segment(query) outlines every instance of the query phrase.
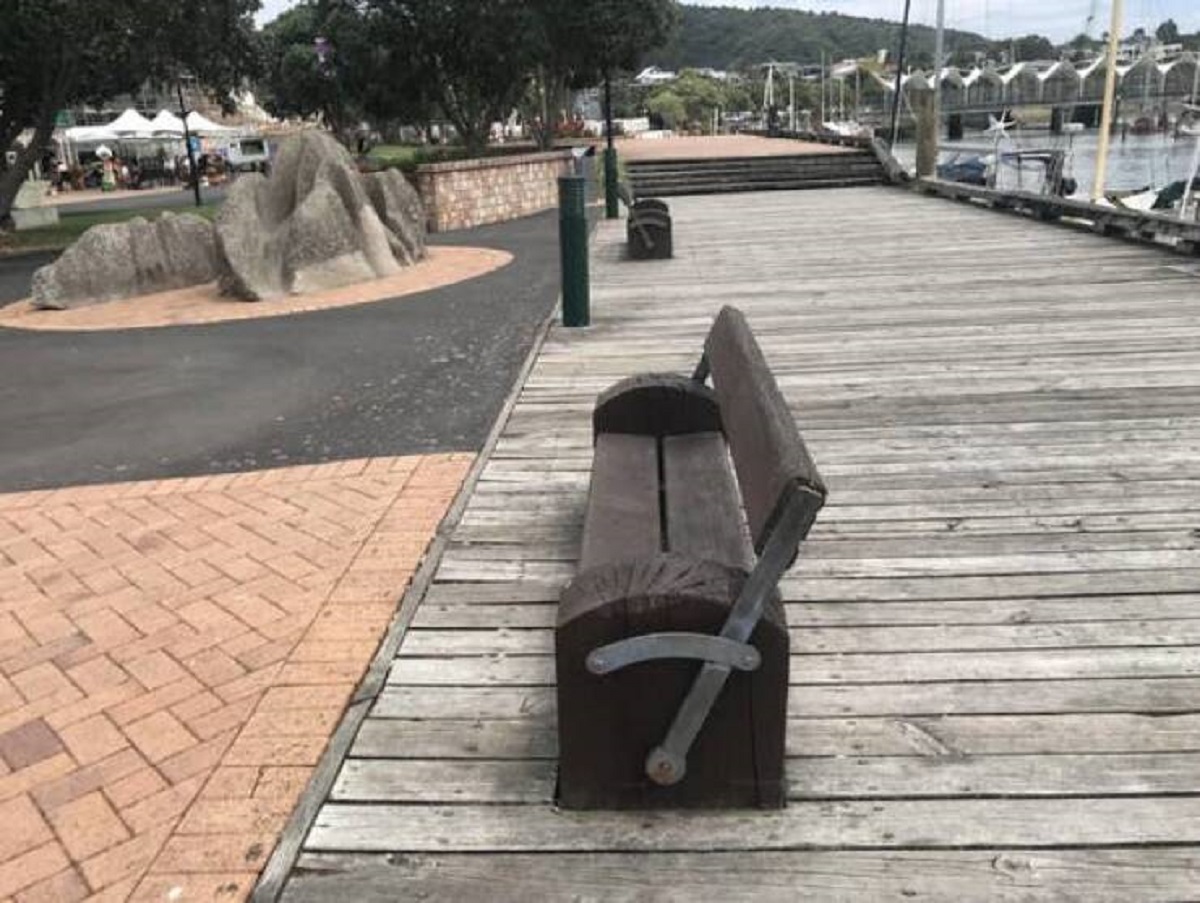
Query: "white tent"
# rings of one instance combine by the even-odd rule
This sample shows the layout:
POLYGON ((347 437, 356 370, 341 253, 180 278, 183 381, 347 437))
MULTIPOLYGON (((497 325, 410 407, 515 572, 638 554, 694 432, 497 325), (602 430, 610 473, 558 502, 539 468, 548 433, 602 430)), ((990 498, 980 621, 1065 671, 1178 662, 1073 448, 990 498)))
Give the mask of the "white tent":
POLYGON ((108 129, 121 136, 138 138, 151 136, 153 132, 153 123, 131 108, 126 110, 115 120, 107 125, 108 129))
POLYGON ((225 126, 218 125, 197 112, 193 111, 187 115, 187 125, 190 131, 194 134, 202 136, 226 134, 235 131, 225 126))
POLYGON ((155 135, 165 135, 182 137, 184 130, 183 120, 168 110, 161 110, 151 122, 151 129, 155 135))
POLYGON ((65 129, 64 134, 66 139, 72 143, 113 142, 119 141, 119 135, 107 126, 78 126, 65 129))

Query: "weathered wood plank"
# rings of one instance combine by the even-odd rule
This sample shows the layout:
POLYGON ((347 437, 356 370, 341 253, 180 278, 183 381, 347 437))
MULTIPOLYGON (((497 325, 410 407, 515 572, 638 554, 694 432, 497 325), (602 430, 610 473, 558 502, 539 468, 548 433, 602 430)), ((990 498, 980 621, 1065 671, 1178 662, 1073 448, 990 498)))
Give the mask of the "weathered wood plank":
POLYGON ((1050 806, 1042 799, 936 800, 792 803, 786 810, 739 813, 581 813, 554 809, 545 805, 476 805, 326 804, 315 823, 306 846, 312 851, 495 852, 549 852, 771 849, 835 845, 841 848, 938 848, 1179 843, 1200 836, 1200 796, 1058 799, 1050 806))
MULTIPOLYGON (((870 716, 933 717, 950 714, 1123 713, 1185 714, 1195 712, 1200 694, 1200 677, 1168 677, 1151 680, 1129 679, 1088 679, 991 681, 813 685, 791 686, 788 707, 792 717, 861 717, 870 716)), ((464 686, 391 686, 379 697, 373 713, 375 717, 515 718, 554 711, 554 690, 548 686, 468 687, 464 686)))
MULTIPOLYGON (((1051 649, 960 652, 868 653, 845 655, 792 655, 791 682, 793 686, 824 684, 876 684, 892 681, 916 683, 951 681, 1022 681, 1097 678, 1157 678, 1200 675, 1200 646, 1176 647, 1051 649)), ((388 683, 410 686, 554 686, 554 656, 546 654, 504 656, 492 655, 424 658, 400 656, 394 663, 388 683)))
POLYGON ((790 903, 798 899, 915 899, 940 903, 985 899, 1005 903, 1075 899, 1098 903, 1171 901, 1190 897, 1200 882, 1200 846, 1176 849, 1000 850, 974 851, 810 851, 766 852, 527 854, 426 854, 397 857, 307 854, 284 896, 289 903, 324 903, 332 899, 377 903, 410 898, 451 903, 575 899, 641 903, 649 899, 681 903, 706 899, 790 903))
MULTIPOLYGON (((1170 752, 1196 754, 1200 749, 1200 715, 1145 715, 1121 714, 1001 715, 984 716, 952 715, 930 718, 876 717, 853 718, 793 718, 788 722, 787 749, 788 756, 952 756, 1170 752)), ((543 712, 522 718, 484 719, 405 719, 371 718, 363 725, 350 755, 356 759, 553 759, 557 753, 553 714, 543 712)))
MULTIPOLYGON (((849 626, 829 628, 793 625, 789 631, 793 655, 814 655, 820 653, 925 652, 1123 647, 1200 646, 1200 617, 1178 621, 1158 620, 1138 622, 1114 621, 979 626, 965 625, 861 627, 849 626)), ((480 629, 458 630, 443 627, 436 629, 413 629, 407 636, 400 651, 400 657, 427 657, 514 654, 525 655, 554 653, 554 633, 552 629, 480 629)), ((805 661, 795 661, 797 667, 805 668, 805 661)))
MULTIPOLYGON (((870 628, 897 625, 934 625, 941 626, 1047 624, 1068 624, 1074 622, 1131 621, 1141 626, 1136 629, 1151 629, 1146 621, 1194 620, 1200 610, 1200 596, 1192 594, 1167 595, 1097 596, 1054 598, 951 600, 928 602, 786 602, 787 623, 795 630, 826 627, 870 628)), ((552 628, 556 619, 554 603, 454 603, 432 604, 427 602, 414 623, 416 629, 473 629, 484 630, 552 628)))
MULTIPOLYGON (((922 756, 850 756, 788 759, 785 774, 790 801, 850 799, 1065 797, 1131 796, 1193 793, 1197 774, 1195 753, 1175 753, 1100 755, 1045 755, 960 756, 946 750, 943 754, 922 756)), ((352 759, 346 762, 329 797, 335 802, 356 803, 498 804, 503 803, 552 804, 558 770, 553 759, 467 760, 425 759, 352 759)))

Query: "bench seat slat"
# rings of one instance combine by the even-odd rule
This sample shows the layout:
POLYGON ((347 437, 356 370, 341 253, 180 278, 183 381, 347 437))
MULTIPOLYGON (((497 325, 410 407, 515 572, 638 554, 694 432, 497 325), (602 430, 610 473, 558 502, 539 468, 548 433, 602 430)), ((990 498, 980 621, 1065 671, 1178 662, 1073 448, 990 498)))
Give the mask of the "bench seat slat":
POLYGON ((730 466, 725 439, 720 433, 710 432, 666 437, 663 441, 663 457, 666 493, 668 546, 670 551, 750 571, 754 566, 736 484, 730 466))
POLYGON ((653 554, 661 549, 661 529, 657 440, 651 436, 602 433, 596 437, 595 454, 581 557, 581 570, 653 554))

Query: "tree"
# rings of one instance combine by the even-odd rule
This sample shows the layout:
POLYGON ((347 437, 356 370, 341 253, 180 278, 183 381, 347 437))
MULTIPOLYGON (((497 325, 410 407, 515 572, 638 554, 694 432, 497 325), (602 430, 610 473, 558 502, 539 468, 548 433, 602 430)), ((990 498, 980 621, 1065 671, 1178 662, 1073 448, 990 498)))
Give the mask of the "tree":
POLYGON ((554 116, 568 90, 596 85, 612 74, 637 68, 644 53, 666 44, 678 21, 678 7, 674 0, 532 0, 529 4, 534 13, 534 30, 527 38, 534 46, 535 65, 532 98, 538 106, 527 112, 526 120, 537 122, 536 136, 543 147, 551 146, 553 136, 554 116))
POLYGON ((1178 27, 1173 19, 1169 19, 1158 26, 1155 33, 1158 41, 1164 44, 1175 44, 1181 42, 1182 36, 1178 27))
POLYGON ((22 183, 52 137, 57 113, 74 104, 98 102, 138 87, 148 79, 176 79, 185 73, 195 77, 225 103, 244 75, 254 71, 257 45, 251 21, 259 0, 193 0, 185 4, 167 4, 145 0, 0 0, 0 157, 0 227, 10 221, 11 206, 22 183), (23 132, 33 132, 27 145, 17 141, 23 132), (8 167, 5 152, 15 153, 16 163, 8 167))
POLYGON ((1025 61, 1034 61, 1055 60, 1059 58, 1059 54, 1052 42, 1043 36, 1031 34, 1016 39, 1012 42, 1016 52, 1016 60, 1025 61))
POLYGON ((407 59, 407 72, 415 72, 430 90, 443 114, 452 122, 471 154, 479 154, 485 148, 492 123, 507 116, 517 106, 534 63, 534 47, 521 37, 535 32, 536 20, 530 5, 522 0, 367 0, 374 39, 393 49, 392 60, 407 59))
POLYGON ((668 86, 661 88, 648 97, 645 104, 648 111, 652 114, 662 118, 664 126, 671 129, 681 128, 685 125, 688 114, 685 102, 673 88, 668 86))
POLYGON ((305 0, 266 25, 263 30, 264 60, 263 96, 266 107, 277 116, 319 116, 339 140, 351 146, 359 123, 366 119, 380 123, 398 120, 423 123, 430 118, 432 104, 428 82, 415 72, 406 54, 377 39, 374 28, 376 13, 362 0, 305 0))

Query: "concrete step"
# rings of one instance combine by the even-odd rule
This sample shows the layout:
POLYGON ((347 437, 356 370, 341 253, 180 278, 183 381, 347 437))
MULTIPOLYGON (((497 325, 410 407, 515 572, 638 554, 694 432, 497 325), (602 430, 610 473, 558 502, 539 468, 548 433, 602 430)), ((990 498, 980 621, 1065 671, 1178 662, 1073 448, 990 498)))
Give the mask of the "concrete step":
POLYGON ((712 179, 729 178, 792 177, 802 178, 811 177, 819 178, 832 173, 869 173, 881 171, 879 164, 873 161, 869 162, 864 161, 833 166, 801 167, 765 166, 753 169, 689 169, 685 168, 661 169, 651 171, 631 168, 627 170, 631 178, 644 179, 685 178, 708 178, 712 179))
POLYGON ((770 191, 823 189, 877 185, 883 182, 882 175, 872 176, 851 176, 822 179, 790 180, 757 182, 731 181, 706 182, 701 180, 663 183, 644 185, 634 182, 635 195, 649 197, 668 197, 770 191))
POLYGON ((631 162, 627 164, 628 177, 635 194, 646 197, 762 191, 795 190, 877 184, 884 180, 883 168, 873 154, 866 153, 833 153, 779 157, 755 157, 631 162))
POLYGON ((691 169, 722 167, 754 168, 765 165, 778 164, 801 165, 863 160, 876 161, 874 155, 864 152, 846 152, 841 153, 776 156, 701 158, 675 158, 659 160, 626 160, 626 167, 648 170, 681 167, 691 169))

